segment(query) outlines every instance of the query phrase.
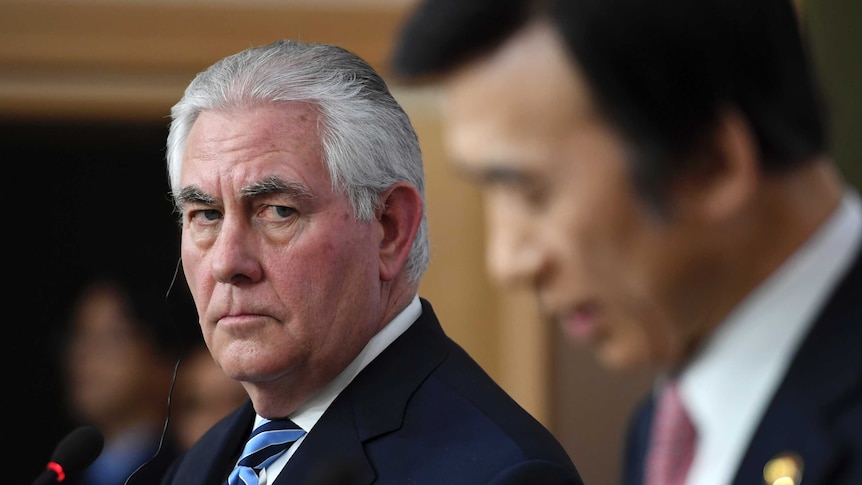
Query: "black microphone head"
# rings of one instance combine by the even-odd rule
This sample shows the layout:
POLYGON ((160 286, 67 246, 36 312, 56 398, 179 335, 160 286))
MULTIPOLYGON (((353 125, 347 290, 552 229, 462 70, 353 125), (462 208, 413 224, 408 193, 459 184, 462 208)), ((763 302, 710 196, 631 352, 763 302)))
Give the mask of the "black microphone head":
POLYGON ((60 465, 66 473, 78 471, 84 469, 97 459, 101 453, 104 445, 104 438, 101 432, 97 428, 89 426, 82 426, 74 430, 59 442, 52 455, 51 461, 60 465))

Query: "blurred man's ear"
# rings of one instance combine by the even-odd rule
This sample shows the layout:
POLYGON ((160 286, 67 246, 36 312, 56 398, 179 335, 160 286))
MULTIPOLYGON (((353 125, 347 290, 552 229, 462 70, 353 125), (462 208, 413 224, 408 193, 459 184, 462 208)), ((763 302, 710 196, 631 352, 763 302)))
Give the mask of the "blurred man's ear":
POLYGON ((402 270, 406 262, 422 219, 423 207, 421 196, 415 187, 406 183, 399 183, 394 185, 381 195, 383 206, 378 216, 378 222, 381 226, 382 232, 380 243, 380 278, 385 281, 393 280, 402 270))
POLYGON ((722 222, 733 218, 748 207, 756 195, 759 180, 762 176, 759 166, 759 154, 749 125, 738 110, 727 110, 722 114, 710 136, 705 140, 704 149, 698 151, 697 156, 702 158, 691 170, 679 176, 672 188, 675 214, 685 217, 695 217, 704 222, 722 222))

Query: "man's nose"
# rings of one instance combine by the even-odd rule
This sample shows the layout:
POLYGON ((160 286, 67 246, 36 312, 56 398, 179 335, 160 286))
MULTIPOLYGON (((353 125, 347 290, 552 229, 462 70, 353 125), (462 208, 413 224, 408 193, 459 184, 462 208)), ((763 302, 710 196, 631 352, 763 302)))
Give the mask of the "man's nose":
POLYGON ((239 220, 225 218, 221 226, 212 249, 210 260, 213 275, 216 280, 223 283, 236 284, 246 281, 258 281, 262 275, 262 270, 253 228, 239 220))

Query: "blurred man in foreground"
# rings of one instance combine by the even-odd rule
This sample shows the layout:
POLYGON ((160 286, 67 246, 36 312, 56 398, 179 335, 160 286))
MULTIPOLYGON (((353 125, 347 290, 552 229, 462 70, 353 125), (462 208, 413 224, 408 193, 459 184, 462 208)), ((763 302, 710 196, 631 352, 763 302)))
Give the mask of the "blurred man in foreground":
POLYGON ((858 193, 845 182, 829 155, 820 97, 790 0, 587 0, 547 1, 427 0, 421 2, 400 33, 392 67, 403 81, 443 84, 445 141, 456 168, 482 187, 487 210, 489 267, 500 282, 532 285, 544 312, 577 342, 593 348, 599 360, 612 369, 652 366, 659 374, 654 392, 634 416, 625 451, 625 484, 717 484, 792 483, 846 485, 862 483, 862 208, 858 193))

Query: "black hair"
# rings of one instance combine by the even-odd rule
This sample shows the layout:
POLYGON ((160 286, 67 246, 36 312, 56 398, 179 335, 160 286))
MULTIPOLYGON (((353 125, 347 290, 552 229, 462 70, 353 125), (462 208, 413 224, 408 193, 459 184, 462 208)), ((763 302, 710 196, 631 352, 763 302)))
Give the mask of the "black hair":
POLYGON ((196 309, 181 271, 177 270, 165 261, 157 261, 139 254, 122 262, 113 260, 93 264, 89 269, 81 274, 70 301, 71 305, 67 314, 72 317, 73 309, 90 289, 103 286, 110 287, 123 297, 126 310, 137 331, 160 356, 167 360, 176 360, 199 339, 200 331, 196 309))
POLYGON ((407 19, 396 42, 391 64, 394 72, 403 81, 410 81, 440 74, 445 74, 448 70, 461 64, 496 47, 528 20, 530 3, 522 0, 437 0, 421 2, 407 19))
POLYGON ((828 150, 825 110, 792 0, 550 0, 546 1, 424 0, 403 27, 392 61, 394 73, 407 81, 443 74, 503 41, 528 21, 543 15, 556 27, 586 80, 598 108, 628 143, 633 181, 648 201, 661 205, 663 192, 674 176, 685 171, 727 110, 737 110, 749 125, 757 145, 763 172, 776 173, 795 168, 828 150), (465 17, 480 18, 477 9, 484 9, 489 20, 497 16, 509 19, 495 28, 486 25, 477 31, 465 17), (458 30, 472 30, 470 36, 458 30))

